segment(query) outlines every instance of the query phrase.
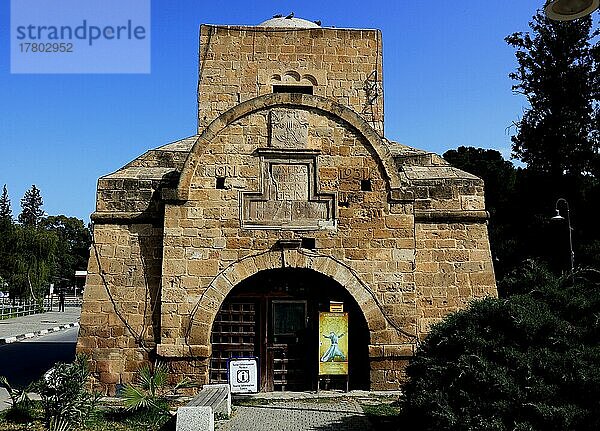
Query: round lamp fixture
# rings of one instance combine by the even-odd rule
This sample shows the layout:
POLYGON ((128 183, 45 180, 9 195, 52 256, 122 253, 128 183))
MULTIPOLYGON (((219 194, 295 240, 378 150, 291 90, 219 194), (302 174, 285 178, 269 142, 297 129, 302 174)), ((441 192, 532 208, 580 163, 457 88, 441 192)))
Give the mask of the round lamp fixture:
POLYGON ((585 16, 590 14, 600 6, 600 0, 549 0, 545 7, 546 16, 551 19, 561 21, 571 21, 585 16))

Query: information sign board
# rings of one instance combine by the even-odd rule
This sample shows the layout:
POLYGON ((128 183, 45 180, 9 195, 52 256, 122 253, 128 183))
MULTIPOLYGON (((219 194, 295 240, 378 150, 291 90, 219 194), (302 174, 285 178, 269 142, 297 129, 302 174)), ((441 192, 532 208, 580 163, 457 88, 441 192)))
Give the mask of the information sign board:
POLYGON ((258 363, 258 358, 254 357, 249 358, 232 358, 228 360, 228 377, 231 393, 255 393, 259 392, 258 363))

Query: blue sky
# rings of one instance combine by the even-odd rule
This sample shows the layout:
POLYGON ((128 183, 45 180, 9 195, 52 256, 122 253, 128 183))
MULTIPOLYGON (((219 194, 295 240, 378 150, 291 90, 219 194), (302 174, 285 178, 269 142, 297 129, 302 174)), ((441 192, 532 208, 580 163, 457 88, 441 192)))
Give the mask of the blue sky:
POLYGON ((312 1, 264 1, 152 0, 152 61, 150 74, 118 75, 87 74, 25 75, 10 74, 9 41, 10 1, 0 2, 0 185, 7 183, 15 216, 20 212, 19 200, 33 183, 41 189, 46 213, 75 216, 87 222, 95 204, 95 190, 98 177, 114 171, 146 150, 194 134, 196 126, 196 103, 198 32, 200 23, 255 25, 277 13, 286 14, 294 10, 296 17, 322 21, 323 26, 382 29, 384 45, 384 80, 386 136, 407 145, 440 153, 462 145, 497 149, 508 157, 510 153, 510 127, 526 106, 525 100, 511 91, 512 82, 507 76, 515 67, 514 51, 504 42, 504 37, 515 31, 526 31, 528 22, 544 0, 502 1, 484 2, 471 0, 452 2, 435 0, 427 2, 390 1, 312 1))

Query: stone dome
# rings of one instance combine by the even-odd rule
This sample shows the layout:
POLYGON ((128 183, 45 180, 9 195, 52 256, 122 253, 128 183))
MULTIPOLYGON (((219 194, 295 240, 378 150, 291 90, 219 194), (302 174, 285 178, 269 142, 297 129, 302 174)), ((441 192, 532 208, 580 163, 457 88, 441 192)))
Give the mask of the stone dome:
POLYGON ((291 17, 293 18, 278 17, 274 17, 259 24, 258 26, 263 27, 293 28, 320 28, 320 26, 314 22, 299 18, 291 17))

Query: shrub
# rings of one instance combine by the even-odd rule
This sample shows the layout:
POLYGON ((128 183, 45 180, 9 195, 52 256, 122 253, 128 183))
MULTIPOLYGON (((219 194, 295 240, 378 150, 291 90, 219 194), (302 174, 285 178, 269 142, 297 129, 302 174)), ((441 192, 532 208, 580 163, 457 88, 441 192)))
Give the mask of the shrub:
POLYGON ((417 352, 407 370, 409 381, 405 387, 405 416, 410 418, 417 430, 600 430, 600 305, 600 285, 596 271, 578 272, 574 285, 571 278, 549 280, 536 286, 524 285, 514 289, 525 293, 515 294, 506 299, 487 299, 475 302, 466 310, 453 314, 434 327, 417 352))
POLYGON ((62 363, 57 363, 34 385, 41 398, 47 426, 55 428, 59 426, 64 428, 69 426, 82 424, 84 417, 91 413, 95 407, 98 396, 87 391, 89 373, 86 356, 78 355, 73 363, 68 364, 62 363))
POLYGON ((136 410, 140 409, 168 411, 167 395, 176 393, 180 388, 191 387, 191 383, 189 379, 184 379, 172 387, 168 385, 168 369, 167 365, 161 362, 156 362, 150 365, 146 364, 138 370, 135 384, 126 384, 123 393, 125 404, 128 410, 136 410))
POLYGON ((124 388, 124 399, 128 410, 147 409, 161 409, 161 402, 166 387, 168 376, 168 369, 164 363, 157 362, 152 368, 146 364, 139 369, 136 378, 136 384, 126 384, 124 388))
POLYGON ((507 297, 516 294, 527 294, 541 286, 545 288, 557 288, 561 283, 563 279, 556 276, 545 263, 532 259, 527 259, 508 273, 502 279, 498 281, 498 289, 500 297, 507 297))
POLYGON ((15 420, 27 420, 31 418, 31 401, 27 393, 27 388, 23 389, 16 389, 11 386, 6 377, 0 375, 0 388, 4 388, 8 393, 11 403, 9 410, 7 413, 7 417, 15 420))

